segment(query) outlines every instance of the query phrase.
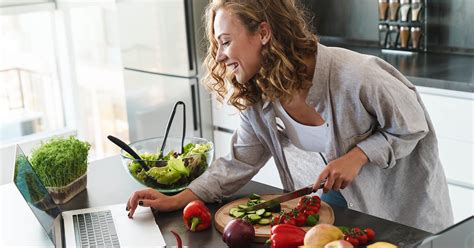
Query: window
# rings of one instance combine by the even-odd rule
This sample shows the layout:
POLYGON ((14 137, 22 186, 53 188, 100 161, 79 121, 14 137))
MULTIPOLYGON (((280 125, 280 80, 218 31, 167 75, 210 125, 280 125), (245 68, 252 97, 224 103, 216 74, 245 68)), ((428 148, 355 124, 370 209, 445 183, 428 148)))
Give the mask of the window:
POLYGON ((128 125, 126 112, 122 62, 117 28, 117 12, 115 4, 110 5, 76 7, 65 10, 65 18, 69 20, 69 26, 64 27, 70 32, 74 67, 76 86, 75 97, 79 100, 77 126, 79 134, 92 145, 91 157, 100 157, 118 153, 117 147, 106 139, 107 135, 112 134, 128 141, 128 125))
POLYGON ((35 4, 9 5, 0 5, 0 145, 8 145, 20 142, 32 134, 55 132, 64 128, 75 129, 79 139, 87 141, 92 145, 89 154, 89 160, 117 154, 118 149, 105 138, 109 133, 128 141, 128 125, 126 113, 120 46, 118 42, 116 8, 115 3, 97 4, 88 1, 71 5, 61 4, 57 7, 53 4, 39 3, 45 1, 35 1, 35 4))
POLYGON ((12 15, 0 15, 0 63, 0 114, 2 121, 0 125, 0 144, 8 143, 30 134, 59 130, 65 126, 62 104, 61 90, 58 77, 54 33, 52 28, 54 23, 52 10, 31 13, 24 13, 12 15))

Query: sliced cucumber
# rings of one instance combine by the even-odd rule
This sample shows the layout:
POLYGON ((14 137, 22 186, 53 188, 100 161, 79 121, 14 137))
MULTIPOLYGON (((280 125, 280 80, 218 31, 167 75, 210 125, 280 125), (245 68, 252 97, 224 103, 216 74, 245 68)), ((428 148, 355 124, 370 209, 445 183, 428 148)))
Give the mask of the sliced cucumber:
POLYGON ((254 224, 254 221, 248 217, 250 216, 248 215, 246 215, 242 217, 242 220, 246 221, 246 222, 254 224))
POLYGON ((271 220, 268 218, 263 218, 259 220, 258 223, 258 224, 262 225, 266 225, 270 224, 271 220))
POLYGON ((258 209, 258 211, 257 209, 255 213, 260 216, 265 213, 265 209, 258 209))
POLYGON ((229 214, 232 216, 234 216, 234 212, 239 210, 239 208, 233 207, 235 208, 231 208, 229 211, 229 214))
POLYGON ((243 204, 239 204, 241 205, 238 205, 238 208, 242 209, 246 209, 248 206, 243 204))
POLYGON ((245 212, 238 211, 234 211, 233 214, 233 216, 237 218, 241 218, 244 217, 245 213, 245 212))
POLYGON ((261 199, 261 196, 255 193, 253 193, 249 195, 249 197, 251 200, 260 199, 261 199))
POLYGON ((272 212, 269 212, 267 211, 261 216, 266 217, 271 217, 272 216, 272 212))
POLYGON ((267 208, 268 211, 275 213, 279 213, 281 210, 281 205, 278 203, 279 204, 275 204, 267 208))
POLYGON ((261 219, 260 215, 254 214, 249 214, 248 217, 253 221, 257 221, 261 219))

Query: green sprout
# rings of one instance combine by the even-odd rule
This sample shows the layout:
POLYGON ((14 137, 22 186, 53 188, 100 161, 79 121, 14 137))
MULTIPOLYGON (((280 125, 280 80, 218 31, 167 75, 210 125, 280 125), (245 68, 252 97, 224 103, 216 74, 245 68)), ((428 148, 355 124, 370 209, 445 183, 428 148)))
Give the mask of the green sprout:
POLYGON ((41 144, 41 146, 33 150, 31 157, 31 162, 35 171, 46 187, 62 187, 69 184, 86 173, 87 169, 87 162, 88 152, 90 148, 90 143, 78 140, 75 136, 71 136, 68 138, 54 138, 47 142, 41 144))

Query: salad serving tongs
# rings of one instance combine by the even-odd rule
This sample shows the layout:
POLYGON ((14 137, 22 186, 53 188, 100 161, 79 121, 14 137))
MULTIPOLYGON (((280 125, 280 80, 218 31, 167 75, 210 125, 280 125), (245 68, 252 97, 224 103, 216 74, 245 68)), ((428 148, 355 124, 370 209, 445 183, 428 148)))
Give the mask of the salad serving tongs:
POLYGON ((180 154, 184 154, 184 142, 186 131, 186 112, 185 103, 181 101, 177 101, 179 102, 176 102, 171 113, 170 117, 169 117, 165 132, 163 142, 161 148, 159 152, 159 157, 157 162, 164 165, 156 165, 159 166, 164 166, 167 164, 167 160, 163 160, 164 151, 169 133, 178 105, 182 105, 183 107, 183 125, 181 143, 181 149, 180 154))
POLYGON ((149 169, 144 160, 128 145, 124 142, 118 138, 111 135, 108 135, 107 138, 115 144, 124 150, 132 156, 141 166, 143 170, 148 171, 149 169))
MULTIPOLYGON (((167 161, 163 159, 164 150, 166 146, 166 143, 169 133, 176 111, 178 105, 183 105, 183 133, 181 141, 181 155, 184 151, 184 143, 186 128, 186 124, 185 105, 183 101, 179 101, 174 104, 173 110, 169 118, 166 129, 162 145, 160 150, 158 159, 155 163, 156 167, 162 167, 167 165, 167 161)), ((146 165, 145 161, 128 145, 124 142, 118 138, 108 134, 107 138, 112 142, 121 148, 128 153, 139 163, 143 170, 148 171, 150 168, 146 165)))

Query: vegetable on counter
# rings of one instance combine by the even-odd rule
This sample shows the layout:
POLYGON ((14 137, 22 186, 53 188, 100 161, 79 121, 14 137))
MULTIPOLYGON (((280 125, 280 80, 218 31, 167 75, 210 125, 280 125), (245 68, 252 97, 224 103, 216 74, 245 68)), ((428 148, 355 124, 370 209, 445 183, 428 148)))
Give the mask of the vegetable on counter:
POLYGON ((32 151, 31 160, 32 166, 39 177, 46 187, 64 187, 83 175, 87 172, 87 164, 88 152, 90 148, 90 144, 79 140, 73 136, 66 138, 54 138, 38 147, 32 151))
POLYGON ((172 230, 170 232, 174 235, 177 241, 177 243, 176 248, 180 248, 184 247, 182 245, 182 240, 179 234, 172 230))
POLYGON ((271 225, 283 224, 287 224, 299 226, 313 226, 317 224, 319 220, 319 212, 321 205, 321 201, 319 197, 315 195, 316 196, 307 196, 300 198, 299 202, 295 208, 288 211, 281 211, 280 214, 272 218, 271 225))
POLYGON ((198 144, 189 143, 184 146, 183 153, 180 154, 172 150, 166 156, 162 157, 160 153, 143 153, 139 155, 151 169, 147 171, 143 170, 140 164, 133 159, 131 155, 127 154, 125 155, 131 159, 131 161, 128 165, 129 172, 138 180, 144 183, 156 184, 162 188, 173 188, 187 185, 190 182, 203 173, 207 167, 207 158, 206 154, 212 147, 212 143, 198 144), (158 160, 164 160, 168 162, 166 166, 158 167, 156 165, 158 160))
POLYGON ((235 248, 248 247, 250 246, 255 236, 255 230, 252 224, 244 220, 238 219, 234 219, 227 224, 224 229, 222 237, 223 241, 231 248, 235 248))
POLYGON ((360 245, 366 245, 370 242, 371 242, 375 240, 375 231, 371 228, 365 228, 363 231, 361 228, 357 227, 349 228, 343 226, 338 228, 343 232, 344 236, 344 240, 348 241, 350 243, 355 247, 357 247, 360 245))
POLYGON ((211 213, 202 201, 196 200, 191 202, 184 208, 183 213, 183 219, 187 229, 193 232, 200 231, 204 230, 210 227, 211 223, 211 213))
POLYGON ((338 227, 328 224, 318 224, 307 231, 307 232, 304 238, 304 246, 310 246, 316 248, 323 248, 327 244, 332 241, 339 240, 343 239, 343 233, 338 227))
POLYGON ((324 248, 353 248, 354 246, 350 243, 344 240, 334 240, 336 241, 332 241, 325 245, 324 248))
POLYGON ((275 225, 271 228, 270 247, 273 248, 286 248, 297 247, 304 244, 304 239, 306 232, 301 228, 293 225, 287 224, 279 224, 275 225))
POLYGON ((266 201, 262 199, 260 195, 253 193, 249 197, 247 204, 242 204, 232 208, 229 211, 230 216, 235 218, 242 219, 253 224, 266 225, 270 224, 272 216, 272 210, 278 212, 281 208, 280 204, 277 204, 269 208, 264 209, 260 209, 253 211, 245 212, 245 208, 259 204, 266 201))
POLYGON ((399 247, 391 243, 385 242, 379 242, 381 241, 377 242, 373 244, 367 246, 367 248, 396 248, 399 247))

